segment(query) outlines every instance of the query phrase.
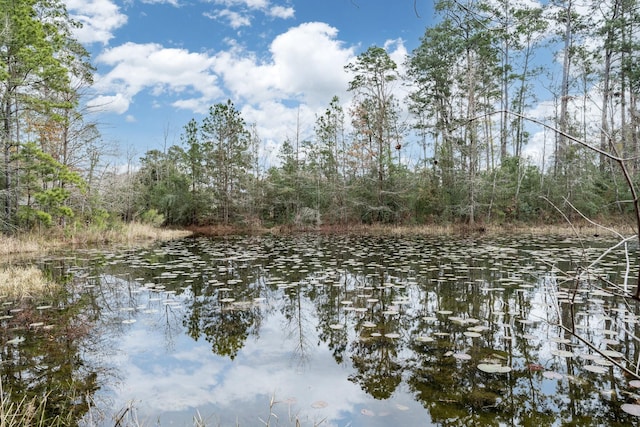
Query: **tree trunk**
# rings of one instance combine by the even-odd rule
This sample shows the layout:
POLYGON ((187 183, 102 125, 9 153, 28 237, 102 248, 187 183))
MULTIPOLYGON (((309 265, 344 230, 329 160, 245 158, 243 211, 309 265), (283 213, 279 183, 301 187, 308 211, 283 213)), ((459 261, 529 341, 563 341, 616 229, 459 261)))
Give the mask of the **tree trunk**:
POLYGON ((565 160, 568 141, 565 136, 568 130, 568 113, 569 91, 569 83, 571 63, 572 33, 572 0, 568 0, 566 8, 564 38, 563 66, 560 99, 559 127, 561 132, 559 136, 555 160, 556 164, 555 170, 558 171, 565 160))

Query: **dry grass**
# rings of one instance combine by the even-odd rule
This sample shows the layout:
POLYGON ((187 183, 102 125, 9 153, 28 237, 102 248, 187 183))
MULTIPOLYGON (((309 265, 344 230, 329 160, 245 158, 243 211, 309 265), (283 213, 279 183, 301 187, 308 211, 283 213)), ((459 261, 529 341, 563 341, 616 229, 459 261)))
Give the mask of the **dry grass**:
MULTIPOLYGON (((599 227, 584 221, 576 221, 571 225, 566 223, 552 224, 519 224, 515 223, 497 224, 477 224, 473 226, 462 223, 411 225, 360 224, 338 225, 325 225, 318 227, 299 227, 291 225, 285 225, 268 228, 253 227, 249 228, 241 228, 214 226, 190 227, 189 230, 195 234, 209 236, 221 236, 237 234, 260 234, 283 235, 307 232, 325 234, 340 234, 386 236, 484 236, 488 237, 501 236, 558 236, 591 238, 595 236, 614 237, 615 234, 603 227, 599 227)), ((620 223, 609 226, 621 234, 635 234, 634 228, 628 225, 620 223)))
POLYGON ((5 391, 0 378, 0 427, 22 427, 26 426, 41 427, 62 427, 76 425, 72 421, 72 414, 67 414, 64 416, 57 415, 51 419, 45 416, 49 400, 47 395, 29 399, 25 396, 20 401, 15 401, 11 399, 11 391, 5 391))
POLYGON ((16 300, 38 297, 53 293, 58 287, 43 275, 41 270, 34 266, 26 266, 22 267, 16 266, 6 266, 0 269, 0 295, 16 300))
POLYGON ((18 238, 0 235, 0 255, 8 255, 20 253, 30 253, 37 252, 42 250, 41 246, 37 240, 29 236, 25 236, 18 238))
POLYGON ((191 232, 186 230, 171 229, 154 227, 150 225, 138 223, 131 223, 126 228, 126 232, 125 236, 127 242, 132 242, 144 240, 150 240, 154 241, 159 240, 172 240, 186 237, 192 234, 191 232))
POLYGON ((191 235, 191 231, 162 228, 156 227, 148 224, 136 223, 127 223, 118 228, 105 230, 83 230, 73 235, 68 243, 84 245, 95 244, 137 244, 143 242, 149 242, 171 240, 182 238, 191 235))
POLYGON ((142 243, 177 239, 189 236, 193 232, 186 230, 180 230, 161 228, 139 223, 124 224, 117 228, 102 230, 91 229, 79 230, 72 233, 52 229, 45 234, 28 233, 16 237, 0 235, 0 256, 40 253, 44 253, 50 250, 77 245, 114 244, 132 245, 142 243))
MULTIPOLYGON (((596 236, 609 237, 616 236, 607 229, 584 222, 575 222, 572 226, 568 224, 541 224, 537 225, 523 224, 477 224, 473 226, 458 223, 446 224, 433 224, 408 226, 386 225, 358 225, 342 228, 324 227, 316 231, 327 233, 343 233, 369 235, 385 236, 485 236, 489 237, 496 236, 549 236, 553 235, 571 237, 577 236, 587 238, 596 236)), ((624 225, 616 225, 611 228, 623 234, 634 234, 635 232, 632 227, 624 225)))

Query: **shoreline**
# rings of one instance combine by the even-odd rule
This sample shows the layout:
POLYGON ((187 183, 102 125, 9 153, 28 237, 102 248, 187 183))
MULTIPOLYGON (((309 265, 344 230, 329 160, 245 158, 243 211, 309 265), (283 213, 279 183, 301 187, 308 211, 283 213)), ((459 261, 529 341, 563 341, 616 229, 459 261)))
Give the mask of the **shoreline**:
POLYGON ((386 236, 448 236, 485 238, 509 236, 555 236, 585 238, 620 238, 616 233, 628 236, 636 234, 630 225, 596 225, 586 222, 582 222, 570 225, 562 224, 527 225, 523 224, 477 224, 471 227, 467 224, 399 225, 338 225, 310 227, 300 226, 251 227, 231 226, 192 226, 181 229, 162 228, 136 223, 127 224, 118 229, 103 231, 80 232, 72 236, 54 232, 45 236, 32 233, 15 236, 0 236, 0 256, 10 256, 31 255, 35 253, 44 253, 61 249, 88 246, 136 246, 196 236, 203 237, 221 237, 239 235, 290 235, 303 233, 386 236))

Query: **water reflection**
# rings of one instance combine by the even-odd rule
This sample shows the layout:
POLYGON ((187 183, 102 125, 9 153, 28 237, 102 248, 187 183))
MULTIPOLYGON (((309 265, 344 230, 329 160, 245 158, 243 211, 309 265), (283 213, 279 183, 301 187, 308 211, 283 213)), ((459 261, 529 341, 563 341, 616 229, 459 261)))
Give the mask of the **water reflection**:
MULTIPOLYGON (((104 425, 113 425, 114 408, 125 408, 133 401, 139 418, 188 425, 197 411, 215 425, 255 425, 275 414, 283 424, 355 425, 637 425, 637 419, 620 408, 640 398, 630 382, 638 360, 638 308, 617 297, 615 287, 600 288, 596 275, 617 284, 623 283, 617 260, 622 254, 613 250, 586 274, 584 267, 603 253, 602 248, 584 249, 569 240, 530 239, 526 242, 501 239, 479 241, 426 238, 377 238, 305 235, 281 237, 242 237, 216 240, 194 239, 172 242, 152 249, 109 253, 87 252, 42 263, 46 268, 71 277, 75 287, 64 307, 75 307, 66 323, 84 320, 102 347, 78 341, 64 352, 34 339, 41 356, 49 351, 94 368, 83 379, 83 393, 91 394, 103 409, 104 425)), ((23 344, 3 350, 25 352, 23 344)), ((80 369, 68 367, 76 380, 80 369)), ((33 376, 37 361, 28 368, 33 376)))
POLYGON ((40 421, 44 426, 59 423, 73 425, 89 411, 92 396, 99 387, 100 368, 84 360, 81 355, 84 350, 101 351, 100 342, 89 335, 92 325, 91 311, 86 308, 91 304, 90 297, 78 291, 78 282, 63 258, 53 265, 49 264, 46 273, 55 280, 65 285, 61 291, 54 295, 41 296, 30 300, 11 301, 7 296, 0 296, 0 300, 3 313, 0 318, 1 378, 4 408, 20 408, 21 418, 12 420, 9 414, 3 414, 2 424, 26 423, 33 416, 32 422, 40 421))

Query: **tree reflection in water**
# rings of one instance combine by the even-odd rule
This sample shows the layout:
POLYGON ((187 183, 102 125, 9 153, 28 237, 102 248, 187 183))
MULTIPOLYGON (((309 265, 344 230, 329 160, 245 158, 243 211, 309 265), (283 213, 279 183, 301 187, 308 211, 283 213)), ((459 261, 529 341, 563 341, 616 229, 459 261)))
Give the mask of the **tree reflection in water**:
MULTIPOLYGON (((410 398, 426 409, 422 417, 438 425, 634 425, 639 421, 621 410, 621 404, 640 399, 622 370, 599 357, 593 348, 619 350, 628 369, 634 369, 638 358, 638 310, 591 278, 563 281, 562 274, 574 267, 585 251, 575 249, 572 241, 533 239, 525 243, 499 238, 492 240, 297 235, 183 240, 150 249, 108 254, 89 253, 83 260, 76 254, 72 265, 58 265, 55 271, 74 277, 56 314, 54 339, 39 331, 25 330, 25 337, 38 345, 3 346, 3 381, 13 390, 24 389, 35 395, 59 390, 63 383, 74 384, 80 396, 90 395, 104 381, 107 365, 87 365, 83 356, 90 341, 74 339, 73 332, 98 336, 112 343, 128 333, 130 322, 145 318, 145 328, 162 330, 167 352, 177 351, 176 344, 185 336, 210 343, 210 354, 224 360, 228 369, 241 359, 247 346, 278 345, 277 354, 289 355, 281 370, 293 367, 302 374, 327 367, 327 360, 319 360, 325 350, 344 377, 322 379, 331 382, 351 381, 369 396, 372 402, 400 402, 410 398), (262 344, 264 327, 279 318, 278 341, 262 344), (510 372, 490 373, 477 369, 480 363, 502 365, 510 372), (590 364, 607 367, 602 374, 598 368, 584 369, 590 364), (570 333, 579 333, 590 345, 570 333), (28 334, 41 333, 39 341, 28 334)), ((598 274, 614 282, 622 280, 615 264, 617 254, 613 251, 603 259, 598 274)), ((61 397, 59 406, 77 407, 77 418, 86 410, 86 402, 61 397)), ((15 333, 13 324, 5 320, 5 342, 15 333)), ((388 422, 407 422, 403 415, 396 412, 388 422)), ((360 415, 355 407, 342 424, 360 415)), ((596 258, 602 252, 595 248, 584 256, 596 258)))

